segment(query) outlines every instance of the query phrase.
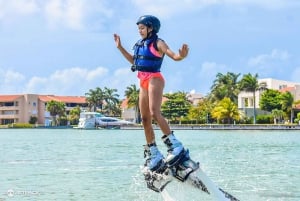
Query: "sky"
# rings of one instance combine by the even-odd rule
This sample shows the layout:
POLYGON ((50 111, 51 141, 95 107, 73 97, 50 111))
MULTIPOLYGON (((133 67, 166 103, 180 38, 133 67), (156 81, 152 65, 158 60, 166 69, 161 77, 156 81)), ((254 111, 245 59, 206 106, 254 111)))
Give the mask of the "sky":
POLYGON ((140 39, 136 23, 137 19, 142 15, 149 14, 157 16, 161 22, 161 27, 159 35, 175 53, 185 43, 189 45, 189 56, 181 61, 174 61, 166 56, 161 69, 166 81, 164 93, 182 91, 207 95, 218 73, 232 72, 241 75, 249 73, 254 74, 258 73, 259 78, 271 78, 295 82, 300 82, 300 0, 184 0, 178 1, 168 0, 17 0, 0 0, 0 94, 42 94, 83 96, 91 89, 108 87, 116 90, 120 97, 124 97, 124 92, 128 86, 139 83, 136 74, 130 71, 130 65, 122 56, 116 47, 113 38, 114 33, 120 34, 122 44, 130 53, 136 41, 140 39))

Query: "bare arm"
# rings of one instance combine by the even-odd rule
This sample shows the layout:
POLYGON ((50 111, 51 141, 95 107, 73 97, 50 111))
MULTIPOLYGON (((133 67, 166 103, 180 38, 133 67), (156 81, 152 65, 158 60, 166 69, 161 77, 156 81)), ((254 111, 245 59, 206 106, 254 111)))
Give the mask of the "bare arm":
POLYGON ((133 55, 129 53, 126 49, 124 49, 121 43, 120 36, 116 34, 114 34, 114 38, 116 45, 116 46, 120 51, 125 58, 126 58, 132 65, 134 61, 133 59, 133 55))
POLYGON ((180 48, 178 53, 177 54, 172 51, 164 41, 160 40, 158 40, 157 44, 158 48, 160 51, 160 52, 164 53, 171 58, 176 61, 179 61, 185 58, 188 54, 189 49, 187 44, 183 44, 181 48, 180 48))

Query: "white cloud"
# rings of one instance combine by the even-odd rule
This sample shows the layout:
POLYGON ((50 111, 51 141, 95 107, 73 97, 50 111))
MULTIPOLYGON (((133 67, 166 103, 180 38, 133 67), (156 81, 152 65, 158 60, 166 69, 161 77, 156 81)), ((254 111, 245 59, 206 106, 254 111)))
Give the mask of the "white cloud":
MULTIPOLYGON (((105 5, 110 1, 88 0, 42 0, 44 1, 36 0, 0 0, 0 22, 9 22, 16 18, 20 16, 30 16, 37 13, 41 16, 37 17, 44 17, 47 23, 51 28, 56 28, 65 27, 76 30, 82 30, 86 28, 87 24, 94 20, 89 19, 95 17, 94 21, 97 21, 98 26, 106 21, 104 20, 114 15, 112 10, 105 5)), ((23 20, 22 18, 18 18, 18 20, 23 20)))
POLYGON ((137 81, 136 75, 127 68, 123 68, 117 69, 112 72, 107 68, 103 67, 97 67, 93 69, 90 69, 78 67, 74 67, 55 71, 47 77, 43 77, 35 76, 27 78, 21 73, 9 70, 4 70, 0 69, 0 94, 16 94, 29 93, 44 94, 67 95, 84 95, 89 89, 93 89, 97 87, 101 87, 102 88, 106 87, 118 90, 118 94, 122 97, 127 87, 133 84, 138 84, 137 81))
POLYGON ((140 10, 142 13, 151 14, 166 18, 172 15, 177 13, 181 13, 194 10, 207 4, 212 4, 216 1, 212 0, 213 1, 204 0, 183 0, 179 1, 167 0, 132 0, 133 4, 137 7, 137 10, 140 10))
POLYGON ((26 76, 24 76, 21 74, 20 73, 9 70, 7 71, 3 74, 3 84, 8 84, 19 83, 23 81, 25 77, 26 76))
POLYGON ((36 93, 40 90, 46 93, 47 93, 46 88, 45 90, 45 86, 47 86, 48 79, 44 77, 38 77, 34 76, 36 77, 32 77, 25 86, 25 90, 23 87, 23 91, 26 93, 36 93))
POLYGON ((76 67, 57 70, 47 76, 39 76, 27 77, 21 73, 16 71, 1 69, 0 67, 0 94, 21 94, 25 93, 40 94, 69 95, 83 95, 91 89, 98 87, 102 88, 107 87, 113 89, 117 89, 121 99, 122 98, 127 87, 133 84, 138 85, 138 80, 135 73, 132 73, 128 67, 116 69, 112 71, 108 68, 101 66, 91 69, 76 67))
POLYGON ((97 67, 97 68, 88 72, 87 73, 86 77, 87 81, 94 81, 99 79, 107 75, 108 71, 108 69, 101 67, 97 67))
POLYGON ((10 70, 4 70, 0 69, 0 94, 15 93, 20 92, 20 90, 24 84, 25 80, 25 76, 18 72, 17 72, 10 70))
POLYGON ((282 0, 263 0, 265 1, 257 0, 183 0, 179 1, 169 0, 132 0, 132 2, 137 8, 139 10, 143 13, 150 13, 158 16, 167 18, 172 15, 177 14, 199 10, 205 7, 217 5, 227 5, 233 7, 231 8, 235 8, 238 6, 242 7, 243 6, 255 6, 260 7, 266 9, 282 9, 280 8, 299 6, 300 2, 296 0, 288 0, 290 1, 282 0))
POLYGON ((120 9, 128 10, 133 7, 137 11, 141 13, 152 14, 162 17, 167 18, 173 15, 189 12, 198 11, 205 7, 217 5, 227 5, 233 8, 240 6, 256 6, 268 9, 279 9, 287 7, 292 7, 299 6, 300 2, 296 0, 267 0, 263 1, 259 0, 184 0, 180 1, 166 0, 129 0, 124 9, 124 2, 118 6, 118 1, 115 2, 113 7, 111 6, 112 2, 108 0, 27 0, 0 0, 0 21, 4 20, 8 21, 18 16, 31 15, 37 13, 46 19, 48 24, 53 28, 66 27, 77 30, 81 30, 85 29, 90 18, 95 18, 93 22, 104 25, 108 19, 114 16, 115 12, 120 9))
POLYGON ((37 0, 0 0, 0 21, 5 20, 11 20, 11 19, 16 17, 19 16, 29 15, 37 12, 38 10, 39 12, 39 7, 36 1, 37 0))
POLYGON ((91 88, 94 88, 96 83, 104 77, 107 76, 107 68, 99 67, 95 69, 90 70, 85 68, 75 67, 73 68, 65 69, 56 71, 48 77, 32 77, 28 82, 25 89, 26 93, 41 93, 62 94, 66 95, 71 94, 82 95, 91 88))
POLYGON ((45 14, 48 21, 51 27, 54 27, 60 24, 64 25, 73 29, 77 29, 79 30, 83 28, 84 27, 83 22, 85 7, 84 9, 84 4, 83 0, 49 0, 45 5, 45 14))
POLYGON ((255 57, 250 58, 248 61, 248 65, 251 66, 259 66, 264 65, 271 62, 278 61, 285 61, 289 59, 291 55, 286 51, 275 49, 274 48, 270 54, 262 54, 255 57))
POLYGON ((106 18, 107 19, 113 15, 113 11, 106 6, 106 1, 90 0, 49 0, 43 5, 45 14, 47 21, 51 28, 67 27, 76 30, 83 30, 88 26, 86 25, 95 21, 99 27, 104 23, 106 18))

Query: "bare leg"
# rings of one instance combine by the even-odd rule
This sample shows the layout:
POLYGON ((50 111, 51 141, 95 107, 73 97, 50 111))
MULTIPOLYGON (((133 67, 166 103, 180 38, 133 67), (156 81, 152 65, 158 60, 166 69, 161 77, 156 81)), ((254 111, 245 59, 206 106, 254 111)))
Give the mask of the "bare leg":
POLYGON ((154 78, 151 79, 149 83, 148 93, 149 99, 149 111, 152 118, 157 122, 161 129, 164 135, 169 135, 171 132, 170 128, 165 118, 162 116, 161 111, 162 98, 163 94, 164 85, 164 81, 163 79, 154 77, 154 78))
POLYGON ((148 90, 145 89, 141 87, 140 89, 139 100, 139 105, 142 118, 142 122, 144 129, 146 140, 147 144, 151 144, 151 143, 155 142, 155 137, 154 132, 152 126, 152 119, 151 114, 149 108, 149 103, 148 90))

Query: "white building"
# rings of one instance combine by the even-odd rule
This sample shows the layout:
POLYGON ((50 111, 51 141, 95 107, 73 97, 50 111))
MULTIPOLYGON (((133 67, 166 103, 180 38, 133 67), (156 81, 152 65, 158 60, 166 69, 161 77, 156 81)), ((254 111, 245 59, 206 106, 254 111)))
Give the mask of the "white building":
MULTIPOLYGON (((264 83, 266 84, 266 88, 276 90, 278 90, 282 92, 288 91, 293 95, 294 99, 294 101, 300 100, 300 83, 290 82, 289 81, 277 80, 270 78, 266 78, 264 79, 258 79, 258 84, 264 83)), ((238 108, 243 111, 244 111, 245 115, 250 117, 253 116, 253 104, 254 106, 253 93, 251 92, 247 92, 243 91, 239 93, 238 98, 238 108)), ((255 94, 255 107, 257 108, 256 113, 257 114, 265 114, 267 113, 259 109, 259 104, 261 95, 264 91, 256 91, 255 94)))

